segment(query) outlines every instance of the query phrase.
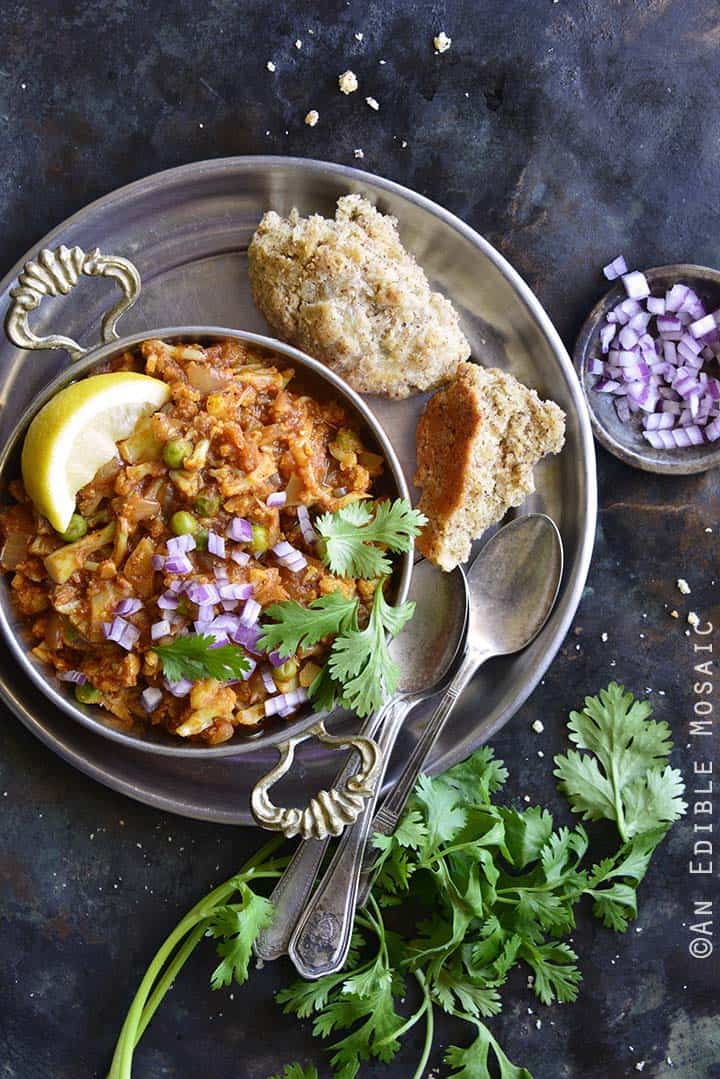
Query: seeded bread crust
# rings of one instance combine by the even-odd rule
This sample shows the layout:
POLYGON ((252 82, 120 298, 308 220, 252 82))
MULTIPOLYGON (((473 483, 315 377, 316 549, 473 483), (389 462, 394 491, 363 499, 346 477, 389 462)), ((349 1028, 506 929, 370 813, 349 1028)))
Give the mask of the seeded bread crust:
POLYGON ((416 485, 423 490, 418 507, 429 519, 416 544, 420 552, 446 572, 468 559, 473 541, 490 526, 500 521, 509 508, 519 506, 534 489, 533 468, 544 455, 559 452, 564 444, 565 414, 553 401, 542 402, 535 391, 527 388, 509 373, 465 362, 458 367, 454 380, 431 397, 418 425, 416 485))
POLYGON ((249 246, 249 275, 255 302, 276 336, 306 351, 335 370, 359 392, 402 398, 437 387, 453 374, 458 364, 470 356, 470 347, 459 326, 458 316, 448 298, 431 291, 426 275, 399 240, 396 218, 381 214, 360 194, 339 198, 334 221, 316 214, 304 219, 294 209, 286 219, 271 211, 264 215, 249 246))

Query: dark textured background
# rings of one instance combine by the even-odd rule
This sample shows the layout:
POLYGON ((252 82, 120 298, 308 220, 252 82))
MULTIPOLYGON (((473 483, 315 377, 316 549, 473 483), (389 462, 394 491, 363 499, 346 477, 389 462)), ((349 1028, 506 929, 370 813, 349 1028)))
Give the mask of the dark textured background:
MULTIPOLYGON (((585 312, 603 289, 597 268, 621 250, 638 266, 686 261, 720 265, 718 152, 720 148, 720 14, 716 0, 478 0, 299 3, 295 0, 135 4, 114 0, 76 3, 3 4, 0 34, 0 265, 9 266, 48 229, 98 195, 159 169, 207 157, 256 152, 311 156, 352 164, 355 147, 364 149, 363 166, 434 197, 487 235, 530 281, 570 346, 585 312), (338 94, 335 77, 348 66, 358 74, 362 90, 348 98, 338 94), (442 27, 454 38, 451 52, 435 57, 430 39, 442 27), (313 106, 321 115, 314 130, 302 123, 313 106), (366 93, 379 99, 378 114, 363 104, 366 93)), ((0 1076, 4 1079, 81 1079, 103 1075, 125 1010, 150 954, 184 910, 259 844, 260 834, 169 817, 113 794, 66 767, 3 712, 0 733, 0 1076)), ((717 474, 677 481, 633 472, 600 452, 600 515, 594 563, 575 625, 543 685, 493 744, 511 766, 510 794, 561 808, 549 773, 567 711, 614 676, 648 693, 676 731, 677 762, 690 778, 691 757, 710 747, 685 748, 692 697, 692 653, 684 619, 690 608, 720 624, 716 571, 720 499, 717 474), (693 595, 682 598, 674 586, 678 575, 690 580, 693 595), (537 717, 547 726, 540 737, 529 726, 537 717)), ((586 977, 578 1004, 539 1010, 519 977, 493 1027, 512 1059, 527 1064, 538 1079, 616 1079, 646 1060, 643 1076, 720 1077, 717 962, 690 960, 687 950, 691 900, 714 892, 687 875, 691 825, 676 826, 641 889, 638 929, 621 938, 582 917, 575 938, 586 977)), ((282 1017, 271 996, 288 970, 268 968, 231 999, 206 987, 211 955, 207 949, 187 969, 146 1036, 136 1067, 141 1079, 262 1079, 291 1059, 324 1060, 307 1027, 282 1017)), ((410 1076, 419 1046, 411 1043, 392 1067, 365 1075, 410 1076)), ((440 1064, 440 1047, 468 1033, 442 1021, 433 1066, 440 1064)))

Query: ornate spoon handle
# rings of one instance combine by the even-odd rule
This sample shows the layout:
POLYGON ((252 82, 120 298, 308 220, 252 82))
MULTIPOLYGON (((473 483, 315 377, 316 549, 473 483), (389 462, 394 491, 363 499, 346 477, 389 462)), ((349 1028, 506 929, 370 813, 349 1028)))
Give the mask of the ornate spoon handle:
POLYGON ((316 979, 327 973, 339 970, 346 960, 351 940, 360 871, 386 766, 406 714, 417 702, 416 698, 401 696, 390 703, 378 740, 382 750, 383 766, 374 791, 357 821, 345 831, 327 870, 310 902, 291 939, 287 953, 303 978, 316 979))

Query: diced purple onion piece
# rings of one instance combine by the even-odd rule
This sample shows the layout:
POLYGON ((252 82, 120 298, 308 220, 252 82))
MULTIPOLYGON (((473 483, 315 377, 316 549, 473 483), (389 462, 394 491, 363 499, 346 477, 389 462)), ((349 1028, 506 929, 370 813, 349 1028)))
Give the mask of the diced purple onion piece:
POLYGON ((627 272, 627 267, 625 259, 622 255, 619 255, 603 268, 603 272, 608 281, 613 281, 627 272))
POLYGON ((238 606, 238 601, 226 600, 221 600, 221 606, 224 612, 231 612, 236 610, 238 606))
POLYGON ((211 621, 215 616, 215 604, 199 604, 197 613, 199 621, 211 621))
POLYGON ((284 694, 280 694, 265 701, 264 707, 266 716, 270 716, 281 713, 285 709, 293 710, 308 699, 308 691, 302 687, 284 694))
MULTIPOLYGON (((317 541, 318 535, 311 522, 309 511, 306 506, 301 504, 297 508, 297 513, 299 525, 305 542, 311 545, 317 541)), ((591 374, 602 374, 602 366, 600 360, 591 360, 589 364, 596 364, 600 365, 600 370, 589 370, 591 374)))
POLYGON ((172 682, 165 678, 164 683, 165 686, 173 696, 180 698, 188 695, 193 687, 193 683, 187 679, 182 679, 176 682, 172 682))
POLYGON ((180 575, 185 575, 193 571, 193 566, 187 555, 183 554, 176 557, 174 556, 166 559, 165 570, 169 573, 180 575))
POLYGON ((228 571, 227 566, 222 563, 215 563, 213 567, 213 572, 215 579, 219 584, 228 581, 228 571))
POLYGON ((174 610, 178 608, 179 604, 178 596, 169 591, 167 591, 158 597, 157 606, 162 610, 174 610))
POLYGON ((166 544, 168 553, 171 557, 175 557, 179 555, 184 554, 196 548, 195 538, 190 534, 186 533, 169 539, 166 544))
POLYGON ((230 558, 237 564, 241 566, 246 566, 250 560, 250 554, 246 552, 238 550, 233 550, 230 555, 230 558))
POLYGON ((274 492, 269 495, 266 501, 267 507, 281 507, 285 505, 287 500, 287 492, 274 492))
POLYGON ((675 422, 673 415, 668 412, 661 412, 659 413, 651 413, 644 418, 643 424, 646 430, 653 430, 670 429, 674 426, 675 422))
POLYGON ((257 643, 261 633, 260 627, 256 624, 251 626, 238 625, 238 628, 230 633, 231 640, 235 643, 240 645, 250 652, 258 656, 262 654, 258 648, 257 643))
POLYGON ((717 327, 714 315, 708 314, 690 324, 689 329, 690 334, 695 338, 699 338, 714 331, 717 327))
POLYGON ((251 597, 254 590, 253 584, 248 582, 241 582, 237 583, 225 583, 218 586, 219 595, 222 600, 245 600, 251 597))
POLYGON ((650 288, 647 280, 644 274, 639 271, 632 271, 621 276, 628 298, 636 301, 647 298, 650 293, 650 288))
POLYGON ((194 583, 188 586, 187 591, 188 598, 194 603, 201 605, 214 604, 219 602, 220 598, 217 586, 211 583, 204 584, 194 583))
POLYGON ((133 597, 129 597, 121 600, 117 605, 114 612, 115 614, 123 616, 129 616, 138 612, 143 609, 143 603, 138 599, 133 597))
POLYGON ((238 517, 234 517, 230 522, 226 530, 226 535, 232 540, 239 542, 248 542, 252 540, 252 525, 248 520, 238 517))
POLYGON ((623 349, 633 349, 638 344, 639 338, 639 334, 627 324, 620 332, 619 337, 619 342, 623 349))
POLYGON ((223 537, 212 531, 208 531, 208 550, 210 554, 220 558, 225 558, 225 541, 223 537))
POLYGON ((281 666, 286 662, 289 657, 285 657, 281 656, 277 650, 268 653, 268 659, 271 665, 275 667, 281 666))
POLYGON ((601 349, 603 353, 608 353, 610 346, 610 344, 615 336, 617 331, 616 325, 607 322, 600 330, 600 335, 601 349))
POLYGON ((273 694, 277 693, 277 687, 273 677, 271 669, 268 667, 263 667, 261 670, 261 676, 264 687, 268 694, 273 694))
POLYGON ((79 685, 83 685, 87 682, 87 678, 81 671, 75 670, 67 670, 69 671, 60 672, 56 675, 60 681, 71 683, 79 685))
MULTIPOLYGON (((587 373, 592 376, 597 375, 604 374, 605 366, 601 360, 594 358, 592 358, 587 361, 587 373)), ((313 528, 313 539, 308 540, 308 538, 303 530, 303 536, 306 540, 306 542, 313 542, 318 537, 313 528)), ((298 517, 300 508, 306 508, 304 507, 298 507, 298 517)), ((302 529, 302 522, 301 524, 301 531, 302 529)))
POLYGON ((156 687, 148 687, 141 693, 140 697, 143 707, 148 713, 154 711, 160 703, 163 695, 161 690, 156 687))
POLYGON ((654 315, 664 315, 666 312, 666 304, 664 298, 649 296, 646 301, 647 311, 654 315))
POLYGON ((164 620, 151 624, 151 636, 152 640, 156 640, 164 636, 167 636, 171 634, 171 627, 169 621, 166 619, 162 619, 164 620))
POLYGON ((154 571, 161 571, 164 569, 166 560, 164 556, 157 554, 153 554, 151 561, 152 567, 154 571))
POLYGON ((274 546, 272 549, 273 554, 280 559, 287 557, 287 555, 292 554, 296 549, 286 541, 283 540, 274 546))
POLYGON ((251 598, 247 598, 240 619, 240 623, 244 626, 251 626, 257 623, 259 617, 262 609, 260 604, 251 598))
POLYGON ((705 429, 705 437, 708 442, 714 442, 720 439, 720 418, 717 418, 710 422, 705 429))

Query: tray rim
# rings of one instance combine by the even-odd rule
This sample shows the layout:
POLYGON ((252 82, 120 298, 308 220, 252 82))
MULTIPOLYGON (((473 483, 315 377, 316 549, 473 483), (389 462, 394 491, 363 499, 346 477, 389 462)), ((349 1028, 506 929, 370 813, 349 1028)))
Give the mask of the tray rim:
MULTIPOLYGON (((563 613, 528 677, 508 698, 502 715, 484 729, 485 741, 513 717, 539 683, 556 656, 574 618, 585 587, 594 544, 598 502, 596 456, 589 411, 576 370, 569 353, 547 312, 524 278, 484 236, 440 204, 399 183, 367 171, 319 159, 277 155, 235 155, 192 162, 155 172, 104 194, 67 217, 31 246, 0 281, 0 293, 4 295, 27 261, 35 257, 43 247, 51 246, 73 225, 83 220, 87 213, 107 210, 136 196, 159 189, 177 179, 189 180, 232 169, 238 170, 288 167, 303 172, 321 171, 387 192, 411 203, 445 223, 470 244, 480 249, 512 286, 534 318, 563 369, 577 419, 579 440, 583 453, 583 471, 586 493, 586 505, 579 534, 572 586, 562 600, 563 613)), ((139 791, 133 784, 107 772, 103 766, 88 762, 65 744, 61 736, 51 736, 0 681, 0 697, 21 722, 37 738, 82 773, 145 804, 195 819, 255 825, 248 806, 240 819, 224 820, 216 811, 184 806, 179 799, 145 790, 139 791)), ((435 775, 470 753, 474 747, 472 733, 458 740, 433 762, 428 771, 435 775)))

